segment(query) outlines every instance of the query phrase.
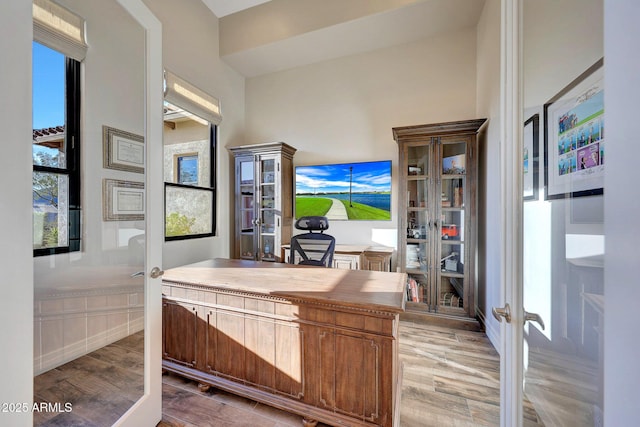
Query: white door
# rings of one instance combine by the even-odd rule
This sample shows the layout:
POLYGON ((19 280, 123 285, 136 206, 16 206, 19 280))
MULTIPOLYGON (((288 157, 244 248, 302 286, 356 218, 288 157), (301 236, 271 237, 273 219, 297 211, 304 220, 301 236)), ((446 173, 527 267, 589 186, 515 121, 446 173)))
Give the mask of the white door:
POLYGON ((141 0, 112 0, 98 3, 75 2, 72 11, 58 10, 56 4, 46 5, 62 16, 77 16, 86 19, 89 45, 85 56, 72 60, 74 52, 57 46, 37 30, 33 47, 33 181, 34 378, 33 400, 39 404, 57 400, 66 409, 55 414, 33 410, 33 424, 56 423, 76 423, 83 419, 95 425, 154 426, 161 420, 161 270, 164 229, 163 206, 161 25, 141 0), (82 118, 74 116, 78 99, 82 108, 82 118), (101 412, 92 407, 97 402, 108 411, 101 412), (41 88, 58 87, 62 90, 46 91, 41 88), (59 377, 66 368, 69 377, 59 377), (81 174, 75 167, 80 162, 81 174))
MULTIPOLYGON (((493 313, 501 322, 501 426, 532 425, 603 425, 603 410, 604 218, 604 121, 603 68, 598 59, 602 54, 597 42, 587 55, 554 56, 554 49, 563 50, 562 38, 557 40, 558 46, 546 47, 546 54, 556 59, 556 72, 549 73, 550 68, 534 66, 543 36, 531 27, 541 19, 563 13, 555 7, 548 10, 539 4, 534 8, 528 0, 502 1, 502 47, 506 73, 502 77, 502 141, 510 141, 502 145, 504 240, 503 278, 504 306, 494 308, 493 313)), ((602 32, 602 15, 597 8, 570 8, 573 14, 561 23, 564 30, 576 20, 590 25, 576 24, 577 31, 585 31, 585 35, 602 32)), ((546 34, 562 34, 553 25, 545 26, 546 34)))
POLYGON ((115 425, 122 426, 154 426, 161 420, 162 414, 161 341, 162 318, 161 287, 162 250, 164 239, 163 176, 163 138, 162 129, 163 81, 161 24, 141 0, 117 0, 134 17, 144 29, 146 50, 145 65, 145 139, 146 161, 145 178, 146 200, 145 260, 144 264, 145 280, 144 350, 144 395, 118 421, 115 425))

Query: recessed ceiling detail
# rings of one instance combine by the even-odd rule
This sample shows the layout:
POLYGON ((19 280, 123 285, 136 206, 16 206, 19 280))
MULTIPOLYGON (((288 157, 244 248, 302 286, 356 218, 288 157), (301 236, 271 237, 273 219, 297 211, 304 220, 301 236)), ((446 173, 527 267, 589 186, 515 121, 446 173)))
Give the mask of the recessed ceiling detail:
POLYGON ((213 12, 219 19, 223 17, 258 5, 269 1, 271 0, 202 0, 213 12))

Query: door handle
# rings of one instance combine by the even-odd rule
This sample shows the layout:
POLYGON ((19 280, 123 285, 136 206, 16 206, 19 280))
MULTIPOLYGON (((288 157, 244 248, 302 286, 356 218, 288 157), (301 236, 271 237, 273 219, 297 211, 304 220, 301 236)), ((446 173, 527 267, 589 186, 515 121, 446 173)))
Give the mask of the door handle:
POLYGON ((493 307, 492 309, 492 313, 498 322, 501 322, 503 317, 505 319, 506 323, 510 323, 511 321, 510 307, 508 303, 506 303, 504 308, 497 308, 493 307))
POLYGON ((524 313, 524 320, 525 322, 529 321, 536 322, 541 326, 542 330, 545 330, 545 326, 544 322, 539 314, 535 313, 530 313, 525 310, 524 313))
POLYGON ((153 267, 153 268, 150 272, 150 277, 155 279, 161 277, 164 273, 165 272, 158 267, 153 267))
POLYGON ((134 273, 133 273, 129 276, 132 278, 142 276, 144 276, 144 271, 139 271, 134 273))

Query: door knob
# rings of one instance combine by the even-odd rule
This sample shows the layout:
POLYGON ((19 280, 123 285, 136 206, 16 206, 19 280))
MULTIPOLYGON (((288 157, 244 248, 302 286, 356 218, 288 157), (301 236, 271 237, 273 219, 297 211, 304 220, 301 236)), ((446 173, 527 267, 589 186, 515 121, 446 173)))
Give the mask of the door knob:
POLYGON ((510 307, 508 303, 506 303, 504 308, 497 308, 493 307, 492 309, 492 313, 498 322, 501 322, 503 317, 505 319, 506 323, 510 323, 511 321, 510 307))
POLYGON ((524 322, 529 321, 536 322, 541 326, 542 330, 545 330, 545 326, 544 322, 539 314, 535 313, 530 313, 525 310, 524 313, 524 322))
POLYGON ((150 272, 150 277, 155 279, 161 277, 164 273, 165 272, 158 267, 154 267, 150 272))

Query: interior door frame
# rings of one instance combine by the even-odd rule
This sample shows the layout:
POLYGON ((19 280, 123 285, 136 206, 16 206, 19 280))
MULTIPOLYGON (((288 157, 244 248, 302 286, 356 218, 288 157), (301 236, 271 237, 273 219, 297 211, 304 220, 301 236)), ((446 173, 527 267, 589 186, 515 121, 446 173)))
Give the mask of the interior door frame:
POLYGON ((146 143, 145 190, 145 262, 144 359, 144 395, 113 425, 120 426, 155 426, 162 419, 162 380, 161 359, 162 307, 161 278, 150 278, 150 272, 153 267, 162 265, 162 254, 164 230, 163 187, 163 143, 163 110, 162 26, 160 22, 141 0, 117 0, 120 5, 132 15, 145 31, 145 137, 146 143))
POLYGON ((523 204, 522 183, 523 101, 522 52, 523 0, 501 0, 501 62, 500 85, 500 113, 501 121, 500 130, 501 142, 500 146, 501 194, 502 204, 500 298, 503 307, 509 304, 511 317, 510 323, 500 322, 500 425, 504 427, 522 426, 523 420, 522 402, 523 398, 523 320, 524 314, 522 284, 523 246, 523 204))

